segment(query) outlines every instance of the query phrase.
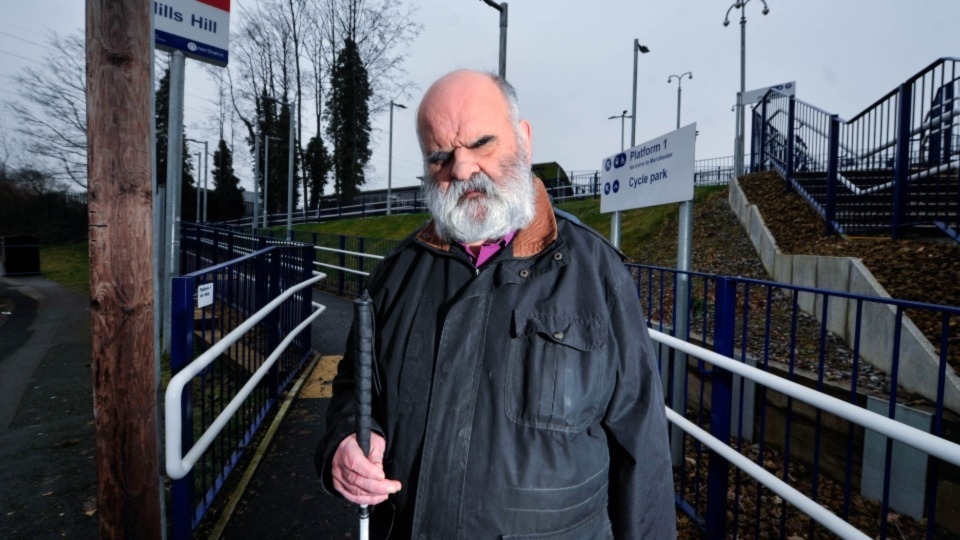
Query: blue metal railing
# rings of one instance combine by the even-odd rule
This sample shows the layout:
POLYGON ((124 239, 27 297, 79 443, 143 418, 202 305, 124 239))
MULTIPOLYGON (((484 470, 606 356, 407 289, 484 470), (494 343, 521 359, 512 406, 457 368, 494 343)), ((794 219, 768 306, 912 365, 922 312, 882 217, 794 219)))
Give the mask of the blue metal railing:
MULTIPOLYGON (((291 382, 311 352, 311 332, 301 332, 285 346, 282 341, 312 315, 312 296, 307 289, 292 295, 266 314, 235 343, 229 346, 183 386, 180 404, 180 440, 167 442, 180 445, 181 453, 194 446, 194 440, 208 431, 223 411, 236 406, 232 401, 243 391, 243 387, 265 364, 271 363, 265 376, 249 393, 185 476, 172 481, 172 533, 177 538, 187 538, 225 485, 226 480, 281 393, 291 382), (272 360, 271 353, 283 348, 278 358, 272 360)), ((187 267, 204 267, 173 280, 170 376, 174 376, 282 293, 313 276, 313 247, 302 244, 266 247, 243 255, 242 239, 231 232, 186 226, 183 263, 187 267)))
MULTIPOLYGON (((673 307, 678 270, 629 264, 636 279, 638 295, 651 328, 670 334, 678 324, 688 324, 691 342, 863 408, 870 402, 881 405, 886 416, 899 419, 917 409, 928 410, 929 432, 938 437, 948 437, 947 423, 956 415, 945 407, 945 393, 956 388, 947 359, 960 357, 956 329, 960 321, 960 308, 916 303, 747 279, 690 272, 690 320, 676 322, 673 307), (929 340, 934 344, 934 376, 930 382, 936 399, 904 398, 897 375, 918 359, 902 350, 901 337, 906 330, 905 314, 922 311, 935 314, 941 321, 939 332, 929 340), (864 357, 865 341, 893 340, 888 375, 867 363, 864 357), (831 328, 849 328, 852 339, 847 345, 831 328), (875 315, 876 311, 891 310, 894 315, 881 324, 875 315)), ((896 458, 891 440, 871 444, 868 430, 740 379, 693 358, 681 370, 684 380, 675 382, 672 350, 661 349, 661 372, 668 404, 676 392, 683 392, 681 414, 782 478, 790 478, 793 486, 873 536, 887 537, 892 507, 899 514, 914 513, 914 531, 924 531, 919 519, 925 516, 927 537, 943 534, 942 523, 953 516, 937 514, 938 498, 945 492, 941 484, 960 470, 926 454, 915 458, 926 464, 912 486, 893 483, 891 471, 896 458), (875 461, 880 485, 863 494, 866 462, 875 461), (872 524, 865 523, 850 509, 873 504, 872 524)), ((706 537, 815 536, 818 526, 784 502, 770 504, 771 493, 737 472, 729 474, 725 461, 703 448, 698 441, 685 436, 682 455, 675 470, 680 508, 703 526, 706 537), (759 528, 773 517, 777 525, 773 530, 759 528)))
POLYGON ((960 79, 958 59, 945 58, 932 63, 849 121, 843 121, 838 116, 773 90, 753 109, 752 169, 774 168, 784 176, 788 189, 795 189, 824 217, 827 232, 859 233, 884 232, 896 238, 910 227, 934 226, 956 240, 960 229, 960 79))

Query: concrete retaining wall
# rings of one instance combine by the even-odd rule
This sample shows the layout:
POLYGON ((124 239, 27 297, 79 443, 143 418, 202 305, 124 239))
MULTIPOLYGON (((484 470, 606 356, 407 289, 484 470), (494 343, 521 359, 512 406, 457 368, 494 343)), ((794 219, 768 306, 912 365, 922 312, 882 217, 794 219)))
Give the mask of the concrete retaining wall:
MULTIPOLYGON (((750 204, 735 178, 729 184, 729 204, 748 233, 768 274, 777 282, 884 298, 891 298, 859 259, 846 257, 829 257, 783 254, 767 228, 756 206, 750 204)), ((912 321, 903 316, 901 327, 898 382, 901 388, 936 402, 939 359, 934 348, 912 321)), ((895 307, 864 301, 861 320, 860 354, 864 360, 886 373, 890 372, 894 351, 895 307)), ((857 302, 830 296, 827 308, 827 322, 829 330, 842 338, 852 347, 854 342, 857 302)), ((960 414, 960 379, 948 365, 944 404, 946 408, 960 414)), ((824 296, 801 292, 798 299, 801 309, 822 321, 824 296)))

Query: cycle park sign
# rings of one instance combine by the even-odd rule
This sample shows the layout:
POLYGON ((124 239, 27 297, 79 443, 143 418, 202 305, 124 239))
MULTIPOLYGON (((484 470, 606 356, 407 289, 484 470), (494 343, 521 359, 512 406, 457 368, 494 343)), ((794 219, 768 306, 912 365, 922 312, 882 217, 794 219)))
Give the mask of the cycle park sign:
POLYGON ((604 159, 601 168, 601 213, 607 213, 692 200, 694 191, 694 169, 696 124, 694 123, 643 143, 604 159))

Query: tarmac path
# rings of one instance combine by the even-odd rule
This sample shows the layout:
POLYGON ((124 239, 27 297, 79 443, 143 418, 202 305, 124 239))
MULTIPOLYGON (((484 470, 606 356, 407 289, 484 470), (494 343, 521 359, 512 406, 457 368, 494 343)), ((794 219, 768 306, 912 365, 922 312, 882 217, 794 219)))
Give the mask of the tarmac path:
POLYGON ((95 516, 96 478, 93 430, 89 305, 87 297, 40 277, 0 278, 0 383, 0 538, 96 538, 98 525, 95 516))

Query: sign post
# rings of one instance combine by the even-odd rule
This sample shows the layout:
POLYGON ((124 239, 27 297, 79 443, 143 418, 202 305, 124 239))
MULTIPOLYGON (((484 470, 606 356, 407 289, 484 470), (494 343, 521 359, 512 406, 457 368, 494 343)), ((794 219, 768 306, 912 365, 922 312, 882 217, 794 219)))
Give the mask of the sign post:
POLYGON ((179 260, 183 130, 183 107, 185 59, 189 58, 222 67, 226 66, 228 61, 230 0, 153 0, 152 7, 155 48, 171 52, 170 75, 167 169, 165 193, 166 215, 162 234, 166 234, 166 238, 157 238, 167 250, 155 271, 162 287, 162 301, 156 305, 156 316, 162 320, 162 351, 168 351, 170 347, 171 319, 171 279, 179 274, 179 260))
MULTIPOLYGON (((604 160, 602 170, 601 213, 613 212, 679 202, 677 269, 673 333, 676 338, 684 340, 688 339, 689 313, 689 276, 692 247, 692 234, 696 124, 694 123, 631 148, 604 160)), ((683 405, 686 365, 686 354, 676 350, 673 365, 672 410, 684 415, 683 405)), ((682 457, 682 431, 675 428, 671 430, 671 451, 673 464, 678 465, 682 457)))

